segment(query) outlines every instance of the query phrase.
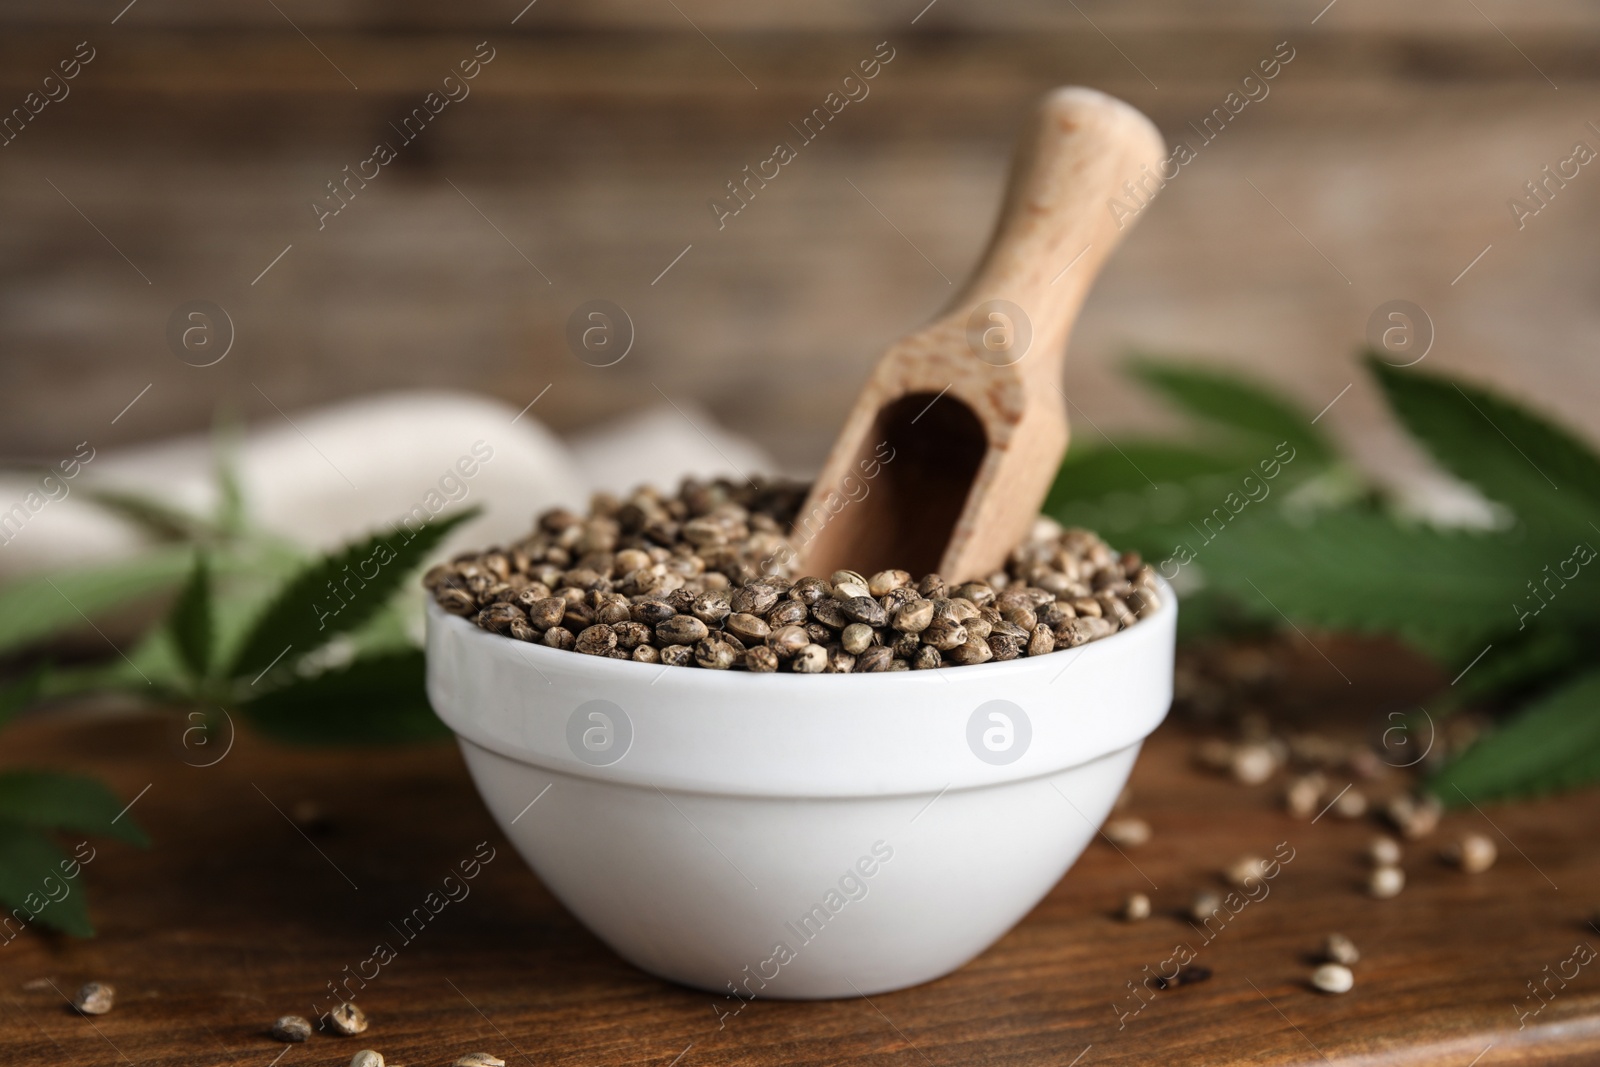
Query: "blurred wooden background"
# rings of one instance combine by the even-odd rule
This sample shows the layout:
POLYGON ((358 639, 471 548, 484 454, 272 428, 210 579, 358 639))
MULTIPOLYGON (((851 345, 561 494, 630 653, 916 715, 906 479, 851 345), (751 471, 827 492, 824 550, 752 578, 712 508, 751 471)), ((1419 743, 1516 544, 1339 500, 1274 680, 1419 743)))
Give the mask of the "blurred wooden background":
POLYGON ((877 351, 939 308, 979 252, 997 203, 1011 142, 1030 98, 1054 84, 1087 83, 1128 99, 1179 139, 1284 40, 1296 57, 1149 210, 1090 298, 1067 374, 1073 400, 1103 429, 1157 424, 1161 414, 1116 375, 1116 359, 1132 348, 1203 356, 1249 369, 1291 391, 1314 413, 1355 382, 1323 422, 1376 467, 1408 463, 1352 359, 1374 307, 1398 297, 1424 306, 1438 330, 1427 364, 1496 383, 1593 434, 1600 330, 1600 164, 1586 166, 1519 232, 1506 201, 1581 141, 1600 151, 1600 8, 1575 0, 1339 0, 1074 2, 637 0, 362 4, 273 0, 76 0, 48 5, 0 2, 0 108, 9 113, 86 39, 96 56, 0 153, 0 455, 55 460, 86 437, 102 447, 206 427, 219 404, 257 420, 378 389, 459 386, 523 405, 551 385, 535 413, 563 432, 668 398, 696 400, 797 470, 817 462, 877 351), (706 202, 777 142, 883 40, 896 59, 721 232, 706 202), (379 141, 485 39, 496 58, 320 233, 310 203, 379 141), (578 361, 563 342, 568 314, 589 298, 612 299, 632 315, 638 340, 625 361, 602 370, 578 361), (174 307, 201 298, 223 306, 237 327, 234 349, 215 367, 191 368, 170 353, 165 330, 174 307))

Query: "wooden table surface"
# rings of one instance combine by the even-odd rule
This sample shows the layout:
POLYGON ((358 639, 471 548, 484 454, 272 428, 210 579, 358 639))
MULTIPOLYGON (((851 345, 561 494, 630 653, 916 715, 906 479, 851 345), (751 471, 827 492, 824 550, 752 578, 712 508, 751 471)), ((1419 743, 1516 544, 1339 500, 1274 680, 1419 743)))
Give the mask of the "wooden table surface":
MULTIPOLYGON (((55 766, 104 776, 133 807, 156 844, 148 852, 101 840, 86 875, 99 936, 83 942, 28 934, 0 947, 0 1064, 344 1064, 359 1047, 380 1049, 392 1064, 447 1064, 468 1051, 488 1050, 520 1065, 905 1064, 1434 1064, 1448 1066, 1600 1062, 1600 967, 1588 966, 1547 1001, 1532 1000, 1528 985, 1556 972, 1578 944, 1600 945, 1600 933, 1586 924, 1600 895, 1600 792, 1447 815, 1439 835, 1407 850, 1408 889, 1394 901, 1372 902, 1359 891, 1370 821, 1295 821, 1274 803, 1280 787, 1245 788, 1192 768, 1189 729, 1171 720, 1149 743, 1134 773, 1130 811, 1154 825, 1154 840, 1124 856, 1100 841, 1020 925, 964 970, 920 988, 863 999, 800 1004, 757 1000, 719 1028, 715 996, 662 983, 627 966, 573 920, 515 856, 482 807, 451 745, 394 750, 290 750, 241 733, 228 756, 209 768, 180 742, 181 719, 51 715, 6 730, 5 763, 55 766), (483 840, 496 851, 463 900, 448 905, 358 997, 373 1023, 361 1039, 316 1035, 306 1045, 280 1046, 263 1032, 278 1014, 303 1013, 347 965, 353 969, 483 840), (1295 852, 1265 898, 1246 907, 1208 943, 1174 913, 1198 886, 1221 887, 1216 870, 1243 852, 1269 853, 1282 841, 1295 852), (1312 952, 1335 929, 1353 937, 1363 951, 1354 992, 1331 998, 1307 987, 1312 952), (1150 996, 1137 1015, 1129 988, 1181 945, 1190 945, 1212 978, 1150 996), (1496 837, 1502 858, 1490 872, 1468 877, 1433 857, 1443 836, 1471 828, 1496 837), (62 998, 90 978, 115 983, 117 1008, 98 1020, 76 1016, 62 998), (1150 892, 1157 914, 1142 924, 1124 924, 1112 914, 1126 892, 1150 892), (286 815, 307 800, 321 806, 327 825, 306 835, 286 815)), ((1348 649, 1339 657, 1354 685, 1311 679, 1294 695, 1301 714, 1340 714, 1359 725, 1423 692, 1428 680, 1348 649)))

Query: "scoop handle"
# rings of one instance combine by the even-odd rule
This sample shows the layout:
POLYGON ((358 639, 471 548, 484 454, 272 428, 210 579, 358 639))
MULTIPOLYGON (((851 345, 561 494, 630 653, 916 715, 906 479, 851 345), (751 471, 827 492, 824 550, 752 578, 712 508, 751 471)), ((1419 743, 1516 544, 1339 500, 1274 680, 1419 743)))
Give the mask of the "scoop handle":
POLYGON ((1057 385, 1067 336, 1097 272, 1162 184, 1163 139, 1151 121, 1130 105, 1093 89, 1067 86, 1046 94, 1039 102, 1018 145, 1009 183, 992 239, 970 279, 940 318, 965 324, 985 301, 1006 300, 1023 310, 1031 330, 1031 342, 1017 369, 1029 375, 1046 375, 1057 385))

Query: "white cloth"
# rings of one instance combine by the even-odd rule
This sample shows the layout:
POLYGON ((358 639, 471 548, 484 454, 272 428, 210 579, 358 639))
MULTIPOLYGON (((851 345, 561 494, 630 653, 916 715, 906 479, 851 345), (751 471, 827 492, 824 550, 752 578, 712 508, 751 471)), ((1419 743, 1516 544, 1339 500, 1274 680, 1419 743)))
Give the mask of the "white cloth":
MULTIPOLYGON (((530 530, 535 513, 560 504, 580 511, 597 488, 620 493, 644 481, 669 489, 684 475, 737 477, 772 470, 772 463, 752 444, 720 429, 706 413, 684 404, 644 411, 564 443, 538 421, 534 410, 523 412, 496 400, 461 393, 413 392, 379 396, 269 419, 243 435, 235 462, 252 524, 314 549, 326 549, 396 523, 420 507, 432 513, 480 504, 484 514, 454 532, 438 554, 510 541, 530 530)), ((78 493, 84 486, 139 492, 208 516, 216 506, 215 441, 204 433, 118 450, 101 449, 69 480, 59 478, 43 492, 38 477, 12 472, 0 475, 0 522, 18 504, 26 520, 0 527, 0 580, 39 570, 62 568, 128 556, 143 547, 145 536, 78 493), (29 494, 43 505, 29 512, 29 494)))

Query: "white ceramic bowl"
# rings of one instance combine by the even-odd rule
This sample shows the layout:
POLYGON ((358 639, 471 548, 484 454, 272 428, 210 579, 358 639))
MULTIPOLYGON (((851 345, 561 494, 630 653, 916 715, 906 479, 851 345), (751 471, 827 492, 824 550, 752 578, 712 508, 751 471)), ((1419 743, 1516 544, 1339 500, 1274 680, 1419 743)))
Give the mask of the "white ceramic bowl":
POLYGON ((436 712, 455 731, 476 785, 499 825, 548 888, 590 929, 624 958, 658 976, 725 995, 721 1010, 736 1011, 745 998, 835 998, 911 986, 952 972, 994 943, 1043 897, 1081 853, 1116 800, 1143 740, 1165 716, 1171 697, 1177 604, 1165 586, 1162 609, 1132 627, 1100 641, 1037 658, 927 671, 845 675, 756 674, 658 666, 579 655, 496 636, 427 604, 427 689, 436 712))

